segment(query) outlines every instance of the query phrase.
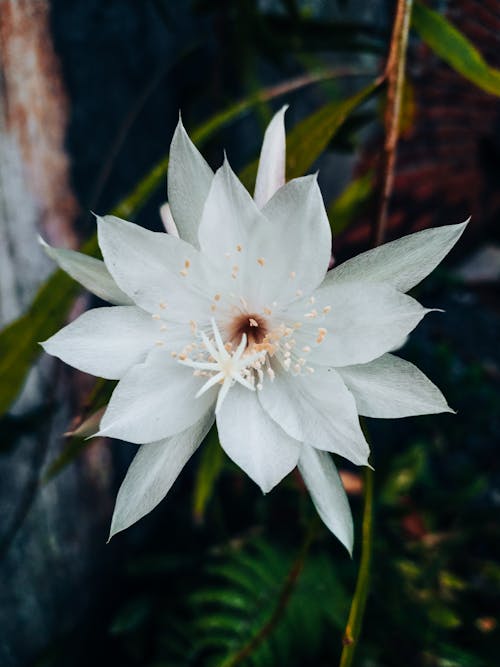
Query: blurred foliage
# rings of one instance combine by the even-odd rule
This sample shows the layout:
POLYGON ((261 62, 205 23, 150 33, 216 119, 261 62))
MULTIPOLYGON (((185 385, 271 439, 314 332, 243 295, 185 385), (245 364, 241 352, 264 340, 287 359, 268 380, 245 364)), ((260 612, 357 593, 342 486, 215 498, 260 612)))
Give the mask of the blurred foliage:
POLYGON ((412 24, 420 36, 436 54, 444 60, 461 75, 483 90, 494 95, 500 96, 500 70, 489 66, 480 53, 471 42, 444 17, 420 2, 416 2, 413 9, 412 24))

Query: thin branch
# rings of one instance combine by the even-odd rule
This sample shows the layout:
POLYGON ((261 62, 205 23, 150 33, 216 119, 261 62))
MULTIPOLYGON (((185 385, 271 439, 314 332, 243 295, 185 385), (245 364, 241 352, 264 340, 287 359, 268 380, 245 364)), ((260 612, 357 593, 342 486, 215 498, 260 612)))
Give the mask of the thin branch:
POLYGON ((224 660, 220 667, 234 667, 238 665, 254 652, 257 647, 271 635, 274 629, 286 611, 287 606, 304 566, 307 555, 316 533, 316 523, 314 522, 305 537, 297 557, 289 571, 283 586, 274 610, 268 621, 263 625, 254 637, 236 653, 230 656, 224 660))
POLYGON ((355 651, 360 636, 365 608, 370 586, 370 577, 372 553, 373 531, 373 488, 374 474, 371 468, 365 467, 364 472, 364 504, 362 526, 362 552, 357 581, 346 627, 342 641, 343 647, 340 663, 340 667, 351 667, 355 651))
MULTIPOLYGON (((390 46, 385 72, 388 86, 387 93, 387 101, 384 121, 385 129, 385 137, 381 187, 380 204, 374 232, 374 246, 380 245, 384 240, 387 223, 388 208, 393 186, 396 157, 405 74, 406 54, 412 6, 412 0, 398 0, 390 46)), ((362 547, 361 558, 356 586, 343 639, 343 648, 340 661, 340 667, 351 667, 360 636, 366 604, 369 592, 373 541, 373 497, 374 475, 372 468, 364 468, 364 504, 362 526, 362 547)))
POLYGON ((412 7, 412 0, 398 0, 390 48, 385 70, 385 74, 387 81, 387 98, 384 121, 385 129, 384 149, 382 162, 381 193, 380 202, 374 236, 374 246, 380 245, 384 240, 387 224, 389 202, 392 193, 394 178, 394 172, 399 135, 401 110, 405 76, 406 56, 412 7))

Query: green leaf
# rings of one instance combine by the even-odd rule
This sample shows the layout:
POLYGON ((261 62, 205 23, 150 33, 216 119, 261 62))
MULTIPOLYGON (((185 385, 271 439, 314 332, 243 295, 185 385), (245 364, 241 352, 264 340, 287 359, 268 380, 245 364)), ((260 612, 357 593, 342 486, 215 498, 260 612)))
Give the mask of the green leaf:
POLYGON ((224 453, 220 445, 216 427, 213 426, 207 437, 203 446, 200 461, 197 470, 194 490, 193 505, 193 511, 196 522, 202 522, 204 518, 206 509, 208 502, 212 495, 216 483, 224 467, 225 457, 224 453))
MULTIPOLYGON (((39 342, 45 340, 64 324, 74 300, 82 288, 59 269, 40 288, 26 313, 6 327, 0 334, 0 376, 2 380, 0 388, 0 416, 7 411, 21 390, 29 370, 41 352, 39 342)), ((190 134, 194 142, 200 146, 219 130, 263 101, 267 101, 308 84, 336 76, 327 70, 310 75, 308 80, 296 80, 255 93, 232 105, 197 128, 190 134)), ((132 193, 114 208, 111 213, 120 217, 133 218, 165 178, 168 165, 168 155, 156 164, 147 176, 141 180, 132 193)), ((82 252, 97 257, 99 252, 96 234, 82 247, 82 252)))
POLYGON ((429 47, 449 65, 467 79, 483 90, 494 95, 500 96, 500 70, 489 66, 479 52, 471 42, 443 16, 419 2, 415 2, 413 10, 412 19, 412 25, 429 47))
POLYGON ((350 182, 339 196, 329 207, 328 212, 328 216, 330 220, 333 234, 337 235, 348 227, 356 218, 361 212, 373 193, 374 186, 373 171, 371 170, 350 182))
MULTIPOLYGON (((369 97, 378 88, 379 82, 375 81, 370 84, 353 96, 343 100, 336 100, 329 102, 297 124, 287 136, 287 180, 303 175, 319 157, 349 115, 353 111, 369 97)), ((254 186, 258 163, 258 158, 245 168, 240 174, 240 179, 251 192, 254 186)))
POLYGON ((343 100, 335 100, 328 103, 299 123, 288 136, 287 143, 287 178, 290 179, 304 175, 312 165, 319 157, 348 116, 377 89, 380 82, 376 81, 371 83, 353 96, 343 100))

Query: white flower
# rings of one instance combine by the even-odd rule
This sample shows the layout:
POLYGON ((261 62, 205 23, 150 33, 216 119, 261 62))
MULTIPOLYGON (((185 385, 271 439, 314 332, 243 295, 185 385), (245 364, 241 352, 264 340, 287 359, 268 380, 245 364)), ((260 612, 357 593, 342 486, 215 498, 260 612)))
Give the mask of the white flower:
POLYGON ((168 228, 180 235, 151 232, 111 216, 98 219, 98 237, 105 263, 71 251, 45 248, 59 265, 91 291, 115 305, 88 311, 44 343, 45 350, 84 372, 119 381, 102 420, 100 434, 142 444, 118 493, 110 534, 125 529, 154 508, 161 501, 216 419, 220 442, 227 454, 267 493, 297 465, 322 520, 347 548, 352 550, 352 520, 346 496, 329 451, 360 465, 367 465, 369 449, 359 424, 358 414, 374 417, 400 417, 451 410, 440 392, 415 366, 390 354, 429 311, 405 293, 432 271, 460 237, 466 223, 423 231, 359 255, 327 273, 331 250, 330 227, 315 175, 285 182, 284 107, 273 119, 265 134, 253 200, 225 161, 215 175, 189 139, 180 121, 172 141, 168 179, 169 206, 162 212, 168 228))

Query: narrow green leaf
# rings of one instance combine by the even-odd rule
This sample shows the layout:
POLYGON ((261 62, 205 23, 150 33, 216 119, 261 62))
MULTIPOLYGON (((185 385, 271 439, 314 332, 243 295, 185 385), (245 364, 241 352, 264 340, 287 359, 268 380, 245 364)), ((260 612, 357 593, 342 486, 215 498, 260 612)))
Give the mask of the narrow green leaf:
MULTIPOLYGON (((45 340, 64 324, 74 299, 81 289, 79 285, 59 269, 41 286, 27 312, 7 326, 0 334, 0 377, 2 381, 0 388, 0 416, 6 412, 21 390, 29 370, 41 352, 39 342, 45 340)), ((316 73, 257 92, 232 105, 195 129, 191 136, 194 142, 201 145, 219 130, 261 102, 270 100, 312 83, 337 76, 335 71, 323 70, 316 73)), ((120 217, 133 218, 165 178, 168 165, 168 155, 156 164, 146 177, 140 181, 132 193, 114 208, 110 213, 120 217)), ((81 251, 93 256, 98 256, 98 247, 96 234, 82 247, 81 251)))
POLYGON ((213 492, 216 483, 224 467, 224 453, 220 445, 216 428, 213 426, 207 437, 202 449, 202 454, 197 471, 194 490, 193 507, 194 518, 198 522, 203 522, 207 504, 213 492))
MULTIPOLYGON (((379 80, 371 83, 353 96, 343 100, 335 100, 326 104, 297 124, 287 136, 287 179, 291 179, 305 174, 310 167, 319 157, 351 112, 367 99, 379 85, 379 80)), ((258 158, 245 168, 240 174, 240 179, 251 192, 254 186, 258 163, 258 158)))
POLYGON ((339 101, 335 100, 325 105, 302 121, 296 126, 290 134, 287 141, 287 178, 290 179, 304 175, 321 154, 350 113, 366 100, 378 88, 379 82, 375 81, 371 83, 354 95, 344 100, 339 101))
POLYGON ((468 39, 444 17, 421 3, 416 1, 413 8, 412 25, 429 47, 449 65, 459 73, 480 88, 491 94, 500 96, 500 70, 489 66, 480 53, 468 39))
POLYGON ((360 213, 372 195, 374 186, 373 171, 368 172, 350 182, 339 196, 333 202, 328 209, 328 216, 330 220, 333 235, 337 235, 349 226, 360 213))

